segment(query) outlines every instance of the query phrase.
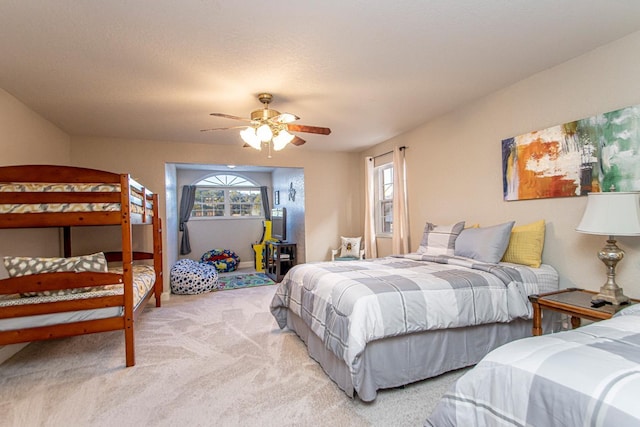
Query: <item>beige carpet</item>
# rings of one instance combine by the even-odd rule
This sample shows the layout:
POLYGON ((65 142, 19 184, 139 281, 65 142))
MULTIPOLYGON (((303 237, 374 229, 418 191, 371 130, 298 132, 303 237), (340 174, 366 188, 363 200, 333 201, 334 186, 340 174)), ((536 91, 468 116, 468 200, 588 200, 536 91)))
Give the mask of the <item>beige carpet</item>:
POLYGON ((422 424, 438 398, 462 372, 456 372, 401 388, 380 392, 375 402, 369 404, 348 398, 307 355, 306 348, 294 333, 279 330, 268 309, 275 285, 190 296, 174 296, 159 309, 150 306, 141 316, 136 331, 136 367, 124 368, 124 340, 121 332, 104 333, 31 344, 0 366, 0 426, 7 426, 276 426, 418 426, 422 424))

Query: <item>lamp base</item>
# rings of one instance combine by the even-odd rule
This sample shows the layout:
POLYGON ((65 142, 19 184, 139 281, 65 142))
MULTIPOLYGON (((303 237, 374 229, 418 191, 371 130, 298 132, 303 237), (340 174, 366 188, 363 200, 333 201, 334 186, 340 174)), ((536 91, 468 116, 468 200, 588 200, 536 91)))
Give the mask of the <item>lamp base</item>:
POLYGON ((624 252, 616 245, 616 241, 613 236, 609 236, 607 243, 598 253, 598 258, 607 266, 607 281, 600 289, 600 293, 592 298, 604 300, 614 305, 619 305, 629 303, 629 298, 622 293, 623 290, 615 283, 615 269, 618 262, 624 258, 624 252))
POLYGON ((623 305, 629 303, 629 298, 623 294, 623 289, 618 287, 614 289, 609 288, 608 289, 606 285, 601 287, 600 291, 597 295, 593 296, 592 300, 603 300, 608 302, 614 305, 623 305))

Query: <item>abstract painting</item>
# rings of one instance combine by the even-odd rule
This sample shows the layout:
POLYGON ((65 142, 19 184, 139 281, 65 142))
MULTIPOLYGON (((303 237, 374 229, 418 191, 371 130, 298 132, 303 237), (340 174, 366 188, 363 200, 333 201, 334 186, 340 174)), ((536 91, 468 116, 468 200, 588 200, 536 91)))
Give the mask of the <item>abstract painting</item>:
POLYGON ((505 200, 521 200, 585 195, 589 192, 610 191, 640 191, 640 106, 637 105, 517 136, 502 141, 503 194, 505 200))

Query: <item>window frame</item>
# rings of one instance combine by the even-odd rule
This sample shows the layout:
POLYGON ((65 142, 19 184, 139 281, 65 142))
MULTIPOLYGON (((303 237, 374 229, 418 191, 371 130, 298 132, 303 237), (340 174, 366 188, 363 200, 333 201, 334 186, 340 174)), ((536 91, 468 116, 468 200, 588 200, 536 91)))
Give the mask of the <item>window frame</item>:
POLYGON ((375 223, 376 237, 392 238, 393 230, 393 192, 394 188, 393 175, 393 162, 388 162, 375 167, 374 170, 375 192, 375 223), (389 231, 385 230, 385 207, 389 206, 391 213, 391 219, 389 222, 389 231), (389 197, 385 197, 385 185, 390 186, 391 190, 389 197), (385 182, 385 171, 390 171, 390 182, 385 182))
MULTIPOLYGON (((190 220, 200 221, 203 220, 238 220, 265 219, 265 214, 262 205, 260 184, 259 185, 249 178, 239 174, 225 172, 221 173, 215 173, 201 179, 195 184, 196 188, 196 201, 190 215, 190 220), (198 204, 197 194, 199 189, 204 189, 219 190, 223 191, 223 203, 215 203, 218 205, 223 205, 223 215, 202 215, 200 216, 194 215, 194 210, 198 204), (231 202, 229 194, 234 191, 246 191, 257 192, 260 201, 258 205, 260 212, 258 215, 231 215, 232 209, 231 205, 238 204, 231 202), (221 177, 230 178, 225 180, 220 179, 221 177), (211 180, 204 185, 201 183, 211 180), (226 182, 232 185, 223 185, 226 182), (216 184, 217 180, 221 184, 216 184)), ((250 205, 250 209, 256 202, 251 203, 241 203, 241 205, 250 205)))

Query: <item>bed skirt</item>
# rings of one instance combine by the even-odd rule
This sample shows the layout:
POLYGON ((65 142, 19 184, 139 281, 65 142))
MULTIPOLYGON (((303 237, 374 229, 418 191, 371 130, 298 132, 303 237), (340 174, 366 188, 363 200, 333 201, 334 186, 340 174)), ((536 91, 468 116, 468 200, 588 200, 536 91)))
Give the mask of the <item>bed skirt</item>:
MULTIPOLYGON (((364 402, 372 401, 376 398, 377 390, 397 387, 440 375, 446 372, 470 366, 476 364, 490 351, 508 342, 532 335, 532 321, 521 319, 508 323, 500 323, 481 325, 471 327, 436 330, 386 338, 368 343, 362 358, 363 367, 361 378, 352 378, 346 363, 324 347, 324 342, 295 314, 288 310, 287 326, 299 336, 306 345, 311 358, 318 362, 328 376, 350 397, 358 396, 364 402)), ((545 330, 551 330, 554 324, 552 316, 545 316, 543 322, 545 330)))

